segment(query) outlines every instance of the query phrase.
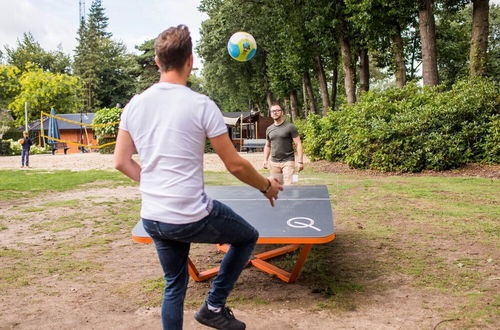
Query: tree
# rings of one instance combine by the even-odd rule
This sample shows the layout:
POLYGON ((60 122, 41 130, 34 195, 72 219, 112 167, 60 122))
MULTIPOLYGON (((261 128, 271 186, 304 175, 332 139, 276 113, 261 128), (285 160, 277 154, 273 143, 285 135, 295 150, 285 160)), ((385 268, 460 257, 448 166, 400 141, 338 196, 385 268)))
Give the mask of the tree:
POLYGON ((429 86, 436 86, 439 82, 438 76, 437 61, 436 37, 435 28, 435 22, 433 9, 434 5, 434 0, 419 0, 419 25, 420 31, 423 66, 422 70, 423 76, 423 84, 429 86))
POLYGON ((437 24, 436 29, 436 40, 438 55, 438 66, 440 83, 450 88, 459 79, 467 76, 469 72, 470 29, 471 23, 471 7, 464 8, 465 4, 459 7, 447 3, 444 7, 436 11, 437 24))
POLYGON ((94 0, 89 11, 88 20, 81 20, 77 41, 79 42, 75 51, 74 69, 75 73, 82 78, 84 89, 84 103, 87 111, 94 111, 102 106, 112 107, 118 104, 125 104, 134 93, 136 88, 135 78, 138 74, 138 68, 134 56, 126 53, 126 47, 122 43, 111 40, 112 34, 106 31, 108 24, 108 19, 105 15, 101 0, 94 0))
POLYGON ((490 15, 490 27, 488 47, 488 62, 487 71, 490 76, 497 81, 500 80, 500 5, 492 4, 489 11, 490 15))
POLYGON ((13 65, 17 67, 22 71, 26 70, 26 66, 31 63, 35 66, 47 71, 55 73, 70 73, 71 61, 69 56, 63 53, 63 51, 59 48, 58 50, 49 52, 44 50, 34 38, 32 34, 28 32, 23 34, 23 39, 17 41, 17 48, 10 48, 5 46, 7 64, 13 65))
POLYGON ((136 61, 140 68, 139 74, 137 78, 137 92, 141 92, 159 80, 159 75, 158 68, 154 60, 155 54, 154 45, 155 39, 150 39, 145 41, 140 45, 135 48, 141 52, 141 54, 136 56, 136 61))
POLYGON ((470 75, 473 76, 483 75, 486 73, 488 41, 489 23, 489 0, 472 0, 473 5, 472 24, 471 42, 470 51, 470 75))
POLYGON ((263 6, 259 6, 252 2, 243 2, 236 0, 203 0, 200 5, 200 11, 205 12, 209 18, 202 23, 201 34, 201 40, 196 49, 204 61, 203 73, 204 81, 203 89, 219 106, 224 111, 240 111, 252 108, 258 110, 267 108, 266 101, 266 95, 270 85, 266 83, 266 76, 268 72, 266 65, 267 48, 270 37, 269 31, 265 29, 269 26, 268 17, 262 14, 270 8, 263 6), (249 32, 258 40, 258 51, 252 60, 248 62, 238 62, 230 58, 227 52, 227 41, 232 34, 240 29, 249 32), (253 16, 247 16, 250 11, 253 16))
POLYGON ((16 66, 8 65, 0 65, 0 109, 6 108, 12 101, 15 96, 19 93, 20 87, 19 81, 20 71, 16 66))
POLYGON ((51 108, 55 108, 58 113, 67 113, 76 112, 81 106, 80 92, 81 86, 78 78, 70 76, 66 74, 57 74, 46 72, 39 68, 29 67, 27 71, 23 72, 19 80, 20 86, 20 90, 8 107, 11 109, 18 125, 22 125, 24 121, 24 114, 25 102, 28 102, 28 120, 34 120, 39 118, 41 111, 49 112, 51 108))
POLYGON ((14 120, 9 111, 4 109, 0 109, 0 149, 1 147, 1 140, 4 134, 14 127, 14 120))

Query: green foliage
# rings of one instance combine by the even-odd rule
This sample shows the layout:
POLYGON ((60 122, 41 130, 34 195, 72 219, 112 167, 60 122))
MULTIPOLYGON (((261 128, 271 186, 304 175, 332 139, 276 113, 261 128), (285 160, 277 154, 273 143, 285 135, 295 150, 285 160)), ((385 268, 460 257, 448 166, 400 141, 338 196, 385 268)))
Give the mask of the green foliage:
MULTIPOLYGON (((115 122, 119 122, 123 109, 119 108, 104 108, 96 112, 93 120, 93 124, 107 124, 115 122)), ((94 128, 94 132, 98 138, 97 141, 98 145, 102 145, 108 143, 116 141, 116 137, 118 132, 118 128, 119 124, 113 125, 107 125, 102 127, 98 127, 94 128)), ((99 149, 99 153, 109 154, 113 153, 115 145, 113 143, 112 145, 106 146, 99 149)))
POLYGON ((441 83, 449 87, 458 79, 468 76, 468 62, 470 42, 470 32, 472 19, 471 17, 472 11, 470 7, 461 11, 455 13, 446 11, 442 13, 437 21, 436 34, 436 39, 438 55, 438 65, 439 75, 441 83))
MULTIPOLYGON (((96 125, 107 124, 115 122, 119 122, 123 109, 121 108, 104 108, 96 112, 93 120, 93 124, 96 125)), ((110 125, 99 127, 94 128, 95 135, 99 137, 116 137, 118 130, 118 124, 110 125)))
POLYGON ((0 145, 1 143, 0 150, 0 155, 11 155, 11 150, 10 145, 11 147, 11 141, 9 140, 0 140, 0 145))
POLYGON ((0 108, 0 139, 2 139, 3 135, 7 132, 14 127, 14 122, 13 118, 7 110, 4 110, 0 108))
POLYGON ((6 108, 15 96, 19 93, 20 87, 19 79, 20 71, 16 66, 8 65, 4 65, 0 64, 0 108, 6 108))
POLYGON ((498 164, 500 163, 500 115, 497 113, 490 118, 486 132, 484 139, 484 143, 482 145, 482 149, 484 153, 480 159, 487 163, 491 163, 498 164))
POLYGON ((74 65, 75 74, 81 77, 83 81, 85 105, 88 111, 94 111, 103 106, 108 107, 126 103, 135 92, 135 82, 134 78, 137 74, 138 67, 134 56, 126 53, 126 46, 122 43, 111 40, 112 33, 106 31, 108 19, 105 15, 101 0, 94 0, 89 11, 88 21, 81 21, 78 39, 79 43, 75 50, 74 65))
POLYGON ((490 3, 489 16, 489 28, 490 26, 488 45, 488 58, 487 69, 488 75, 498 82, 500 79, 500 4, 496 4, 490 3))
POLYGON ((425 169, 444 170, 459 167, 467 162, 476 161, 498 162, 498 143, 499 139, 498 116, 498 85, 487 79, 461 80, 449 91, 440 93, 439 88, 422 88, 412 83, 401 89, 391 89, 381 93, 373 92, 366 93, 361 101, 352 106, 343 106, 340 111, 330 112, 327 117, 321 118, 313 116, 297 124, 304 138, 305 152, 313 159, 320 159, 344 161, 352 167, 375 169, 384 171, 417 172, 425 169))
POLYGON ((28 102, 28 116, 30 121, 39 118, 41 110, 47 112, 52 108, 56 109, 58 113, 69 113, 76 112, 81 106, 79 95, 81 87, 79 79, 75 77, 64 74, 56 74, 44 71, 38 68, 31 67, 28 71, 23 72, 19 80, 20 86, 20 91, 9 105, 9 109, 11 109, 18 125, 24 124, 24 114, 25 102, 28 102))
MULTIPOLYGON (((2 155, 8 155, 10 156, 21 155, 22 147, 22 145, 16 140, 10 139, 6 139, 8 140, 2 140, 2 155)), ((47 144, 45 147, 39 147, 35 144, 33 144, 30 148, 30 154, 43 154, 48 153, 50 152, 50 148, 47 144)))
POLYGON ((59 49, 55 51, 45 51, 35 39, 32 34, 28 32, 29 33, 24 33, 22 41, 18 40, 17 44, 17 48, 13 48, 5 47, 6 53, 7 63, 15 66, 22 70, 22 71, 27 70, 34 66, 46 71, 54 73, 70 73, 71 60, 69 56, 65 54, 59 49))
POLYGON ((154 60, 155 55, 154 44, 155 39, 145 40, 141 45, 135 47, 142 53, 135 58, 135 59, 140 68, 140 72, 137 78, 137 86, 136 91, 141 92, 149 87, 155 83, 159 81, 159 75, 158 68, 154 60))

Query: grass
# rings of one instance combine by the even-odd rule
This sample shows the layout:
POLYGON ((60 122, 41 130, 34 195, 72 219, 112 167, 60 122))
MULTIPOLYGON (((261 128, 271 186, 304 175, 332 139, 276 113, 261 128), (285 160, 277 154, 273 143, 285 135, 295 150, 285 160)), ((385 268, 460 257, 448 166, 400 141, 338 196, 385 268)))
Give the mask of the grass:
MULTIPOLYGON (((387 278, 397 278, 417 290, 430 290, 433 294, 456 302, 452 309, 445 305, 428 305, 435 310, 442 310, 443 317, 460 319, 459 328, 476 328, 493 325, 498 315, 500 300, 492 277, 499 258, 500 214, 500 181, 480 178, 397 176, 374 176, 315 173, 310 169, 300 174, 300 184, 324 184, 328 186, 339 234, 333 242, 313 248, 294 290, 306 289, 315 297, 312 309, 317 310, 355 311, 367 303, 367 298, 374 294, 381 295, 393 285, 387 278)), ((111 197, 104 201, 87 196, 77 199, 46 202, 42 197, 54 193, 84 188, 90 182, 97 188, 102 182, 109 187, 135 184, 118 173, 103 171, 72 172, 0 171, 0 201, 25 198, 30 203, 10 209, 11 216, 0 215, 0 236, 9 230, 9 221, 18 221, 19 214, 32 218, 31 228, 47 236, 46 240, 38 243, 39 248, 22 243, 17 247, 0 247, 0 257, 4 266, 0 268, 0 290, 34 286, 38 279, 56 274, 64 278, 72 278, 100 271, 103 266, 90 255, 106 255, 118 237, 129 234, 130 228, 137 222, 141 202, 136 199, 121 200, 111 197), (65 236, 82 230, 91 230, 92 236, 65 236), (55 218, 47 212, 58 208, 64 212, 55 218)), ((143 306, 160 306, 163 278, 155 278, 136 282, 126 282, 116 289, 122 295, 139 294, 143 306)), ((238 304, 262 305, 275 303, 272 297, 256 293, 252 296, 236 295, 228 302, 238 304)), ((239 181, 226 173, 206 172, 205 177, 206 185, 239 185, 239 181)), ((297 252, 272 259, 273 264, 288 269, 293 265, 297 252)), ((201 294, 186 297, 186 305, 198 306, 202 301, 201 294)), ((210 260, 199 268, 213 266, 210 260)))
POLYGON ((132 180, 125 177, 120 173, 108 171, 96 170, 78 172, 68 171, 55 171, 51 172, 43 171, 0 170, 0 200, 10 200, 25 197, 31 198, 43 193, 60 192, 74 189, 82 187, 82 185, 102 181, 107 181, 101 185, 108 187, 133 184, 132 180), (107 183, 111 180, 112 184, 107 183))

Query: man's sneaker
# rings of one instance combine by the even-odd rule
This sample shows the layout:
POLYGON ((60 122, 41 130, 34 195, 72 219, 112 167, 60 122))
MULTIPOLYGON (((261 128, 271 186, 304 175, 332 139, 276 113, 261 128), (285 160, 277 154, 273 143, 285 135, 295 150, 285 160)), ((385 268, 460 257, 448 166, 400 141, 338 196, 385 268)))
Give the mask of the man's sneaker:
POLYGON ((196 312, 194 316, 197 321, 205 325, 216 329, 229 330, 244 330, 246 327, 245 323, 240 321, 235 318, 231 310, 227 307, 222 307, 220 312, 217 313, 209 310, 206 301, 197 313, 196 312))

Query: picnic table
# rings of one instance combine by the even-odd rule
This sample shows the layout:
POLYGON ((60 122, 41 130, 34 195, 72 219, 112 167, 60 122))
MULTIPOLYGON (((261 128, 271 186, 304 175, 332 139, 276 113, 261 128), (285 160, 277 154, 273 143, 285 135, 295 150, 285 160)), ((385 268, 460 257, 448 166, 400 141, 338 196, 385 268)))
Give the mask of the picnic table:
POLYGON ((267 140, 265 139, 244 139, 242 144, 241 151, 253 152, 254 151, 263 151, 264 148, 267 140))
MULTIPOLYGON (((230 207, 256 228, 259 232, 259 238, 256 244, 283 244, 284 246, 253 255, 248 262, 252 266, 275 276, 288 283, 292 283, 296 281, 313 245, 327 243, 335 239, 334 221, 327 187, 322 185, 285 186, 273 208, 269 205, 269 201, 257 189, 247 186, 206 186, 205 191, 209 196, 222 202, 230 207), (273 265, 265 260, 294 251, 301 248, 291 273, 273 265)), ((219 267, 199 272, 193 262, 188 258, 188 269, 191 276, 195 281, 203 281, 212 277, 218 273, 219 267)), ((152 240, 143 227, 141 219, 132 230, 132 239, 137 242, 151 244, 152 240)), ((218 249, 225 252, 229 249, 229 245, 217 245, 218 249)))
POLYGON ((64 154, 67 154, 67 150, 70 149, 67 145, 66 143, 62 142, 52 142, 54 143, 50 143, 50 144, 52 155, 55 155, 56 150, 61 149, 65 150, 64 151, 64 154))

